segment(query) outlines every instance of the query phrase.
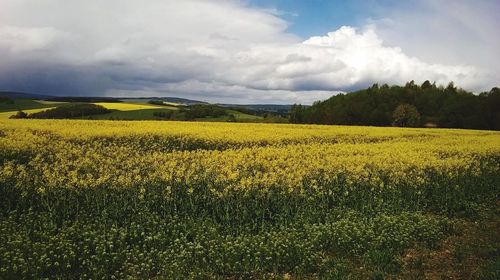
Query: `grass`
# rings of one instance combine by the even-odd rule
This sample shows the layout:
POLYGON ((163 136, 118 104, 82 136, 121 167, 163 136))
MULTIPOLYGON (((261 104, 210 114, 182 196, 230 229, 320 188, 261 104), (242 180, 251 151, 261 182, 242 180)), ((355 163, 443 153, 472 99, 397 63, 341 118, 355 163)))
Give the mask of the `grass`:
POLYGON ((119 120, 161 120, 162 118, 152 115, 156 112, 168 111, 172 111, 172 109, 167 109, 163 107, 158 107, 153 109, 148 109, 132 110, 122 111, 116 110, 111 113, 99 115, 94 115, 90 117, 90 119, 101 120, 114 120, 112 119, 119 120))
POLYGON ((59 104, 61 102, 55 102, 43 101, 27 99, 22 99, 18 98, 20 99, 13 99, 14 102, 12 104, 4 103, 0 103, 0 112, 16 112, 20 110, 38 109, 45 108, 54 107, 55 104, 59 104))
POLYGON ((488 206, 478 210, 480 214, 475 218, 460 219, 455 222, 455 233, 441 242, 438 247, 433 249, 415 248, 406 251, 402 258, 402 272, 397 279, 499 279, 500 273, 500 237, 498 234, 500 231, 500 201, 491 202, 488 206))
POLYGON ((233 115, 238 122, 249 122, 263 120, 264 118, 260 116, 252 115, 243 113, 238 111, 227 109, 226 108, 227 115, 219 117, 212 117, 198 118, 194 120, 199 121, 220 122, 226 122, 230 120, 230 115, 233 115))
POLYGON ((260 116, 252 115, 248 114, 233 110, 227 110, 225 111, 229 114, 233 114, 237 120, 260 120, 264 118, 260 116))

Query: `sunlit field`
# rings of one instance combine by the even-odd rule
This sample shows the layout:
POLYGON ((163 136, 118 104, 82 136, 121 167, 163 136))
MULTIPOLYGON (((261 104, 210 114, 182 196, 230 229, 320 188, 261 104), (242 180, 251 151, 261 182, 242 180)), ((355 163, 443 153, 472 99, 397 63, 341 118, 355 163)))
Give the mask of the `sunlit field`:
POLYGON ((162 109, 167 108, 175 110, 177 110, 177 108, 173 107, 158 106, 146 104, 123 103, 119 102, 115 103, 111 102, 99 102, 93 104, 99 105, 111 110, 127 111, 131 111, 147 109, 162 109))
MULTIPOLYGON (((12 116, 16 114, 19 111, 9 111, 7 112, 0 112, 0 119, 4 119, 2 120, 8 119, 12 116)), ((56 108, 54 107, 50 107, 46 108, 34 109, 21 110, 24 112, 28 114, 36 113, 41 112, 46 110, 56 108)))
MULTIPOLYGON (((133 121, 33 120, 0 120, 0 279, 57 277, 66 279, 83 278, 241 278, 356 279, 384 277, 404 278, 413 275, 425 276, 426 252, 442 252, 456 249, 446 247, 448 239, 464 236, 464 230, 481 225, 486 229, 497 210, 500 181, 500 133, 489 131, 302 125, 133 121)), ((478 278, 482 268, 477 260, 478 278)))

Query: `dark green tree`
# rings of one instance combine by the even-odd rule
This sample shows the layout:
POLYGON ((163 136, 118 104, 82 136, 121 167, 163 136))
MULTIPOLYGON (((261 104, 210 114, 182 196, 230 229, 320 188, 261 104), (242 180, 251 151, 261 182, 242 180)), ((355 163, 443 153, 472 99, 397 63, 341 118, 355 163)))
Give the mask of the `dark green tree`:
POLYGON ((375 86, 345 94, 337 94, 326 100, 316 102, 311 106, 293 106, 289 122, 302 123, 332 124, 347 125, 365 125, 388 126, 392 125, 394 109, 401 104, 410 104, 415 107, 420 115, 420 123, 433 127, 484 129, 500 130, 500 89, 497 87, 477 95, 456 87, 454 83, 450 83, 446 89, 441 85, 437 86, 435 82, 426 81, 420 86, 410 81, 404 86, 391 85, 393 86, 381 85, 374 91, 375 86))
POLYGON ((396 108, 393 113, 393 126, 404 127, 418 127, 420 124, 420 114, 415 106, 408 104, 401 104, 396 107, 396 108))
POLYGON ((84 118, 93 115, 106 114, 112 111, 100 105, 83 103, 69 103, 71 104, 64 105, 51 109, 30 114, 26 117, 36 119, 59 119, 80 118, 84 118))
POLYGON ((451 81, 446 88, 446 90, 452 92, 456 92, 457 90, 457 88, 455 86, 453 81, 451 81))
POLYGON ((484 95, 484 99, 481 105, 481 110, 483 113, 483 117, 485 121, 487 129, 500 130, 500 90, 498 87, 494 87, 489 92, 484 95))
POLYGON ((413 88, 418 87, 417 84, 416 86, 414 80, 410 80, 412 81, 407 82, 405 86, 405 88, 413 88))
POLYGON ((16 114, 9 117, 11 119, 23 119, 28 117, 28 114, 23 111, 18 111, 16 114))
POLYGON ((305 121, 305 116, 304 112, 305 110, 304 106, 303 106, 299 104, 293 104, 290 110, 290 114, 289 119, 291 123, 304 123, 305 121))
POLYGON ((432 85, 429 80, 427 80, 423 82, 421 86, 421 89, 424 90, 431 88, 432 88, 432 85))

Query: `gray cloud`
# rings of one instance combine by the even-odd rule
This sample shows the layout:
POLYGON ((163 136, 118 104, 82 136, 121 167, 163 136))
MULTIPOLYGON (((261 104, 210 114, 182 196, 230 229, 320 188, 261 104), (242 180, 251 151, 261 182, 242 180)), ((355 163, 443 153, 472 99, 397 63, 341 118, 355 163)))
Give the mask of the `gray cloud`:
POLYGON ((142 1, 126 0, 86 1, 42 0, 5 0, 0 3, 0 89, 21 90, 50 94, 67 95, 144 96, 176 96, 201 99, 217 102, 284 103, 297 102, 310 103, 315 100, 326 98, 338 91, 358 88, 376 82, 401 83, 413 79, 417 81, 428 79, 443 83, 453 80, 465 88, 475 90, 492 86, 498 76, 486 75, 489 69, 480 62, 463 65, 458 60, 442 61, 438 64, 425 62, 419 58, 425 55, 408 56, 400 47, 388 47, 381 38, 389 38, 389 45, 399 46, 399 38, 388 31, 399 29, 392 22, 399 19, 372 20, 371 25, 361 28, 343 27, 324 36, 313 37, 303 41, 286 31, 287 24, 276 11, 252 9, 239 1, 224 0, 142 1))
MULTIPOLYGON (((479 0, 475 1, 463 0, 410 0, 399 6, 377 12, 376 18, 366 21, 374 25, 377 33, 385 42, 389 46, 397 46, 403 49, 406 54, 423 60, 438 63, 454 65, 470 65, 485 70, 482 74, 482 84, 468 89, 479 91, 490 89, 491 87, 500 83, 500 64, 492 62, 500 60, 500 38, 497 34, 500 26, 500 3, 496 0, 479 0)), ((457 84, 461 84, 461 80, 456 80, 457 84)))

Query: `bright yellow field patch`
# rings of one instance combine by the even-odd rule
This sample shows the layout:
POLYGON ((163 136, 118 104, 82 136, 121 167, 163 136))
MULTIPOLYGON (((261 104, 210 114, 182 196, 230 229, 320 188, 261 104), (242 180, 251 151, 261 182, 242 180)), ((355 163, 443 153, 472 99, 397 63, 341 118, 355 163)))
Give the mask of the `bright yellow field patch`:
POLYGON ((143 104, 122 103, 101 102, 97 102, 99 103, 92 103, 98 105, 99 105, 111 110, 128 111, 140 110, 147 109, 170 109, 163 106, 159 106, 143 104))
MULTIPOLYGON (((0 119, 9 119, 10 116, 14 115, 19 111, 11 111, 7 112, 1 112, 0 115, 0 119)), ((48 108, 33 109, 27 110, 21 110, 24 112, 28 114, 35 113, 43 111, 50 109, 52 109, 55 107, 50 107, 48 108)))
POLYGON ((186 105, 179 103, 169 102, 165 101, 163 102, 165 105, 176 106, 186 106, 186 105))
MULTIPOLYGON (((33 159, 30 166, 37 166, 37 170, 42 170, 39 180, 44 188, 72 187, 83 188, 106 186, 114 186, 121 188, 152 184, 194 186, 205 186, 209 192, 220 197, 237 190, 244 192, 251 190, 305 193, 310 192, 321 193, 340 178, 344 180, 342 186, 351 193, 367 185, 377 190, 410 186, 414 189, 424 188, 433 182, 435 176, 445 177, 448 182, 459 182, 465 173, 471 178, 480 178, 483 174, 494 174, 499 171, 498 158, 500 151, 500 133, 492 131, 433 129, 409 129, 386 127, 365 127, 302 125, 142 121, 129 122, 76 120, 0 120, 0 130, 4 133, 0 140, 0 150, 9 151, 7 155, 22 151, 35 151, 43 154, 45 150, 37 150, 41 143, 50 143, 58 163, 40 161, 43 157, 33 159), (53 136, 60 140, 54 143, 53 136)), ((0 184, 11 176, 12 170, 21 170, 9 166, 0 171, 0 184)), ((30 185, 31 172, 26 172, 26 182, 22 181, 21 175, 15 177, 21 186, 30 185)))

